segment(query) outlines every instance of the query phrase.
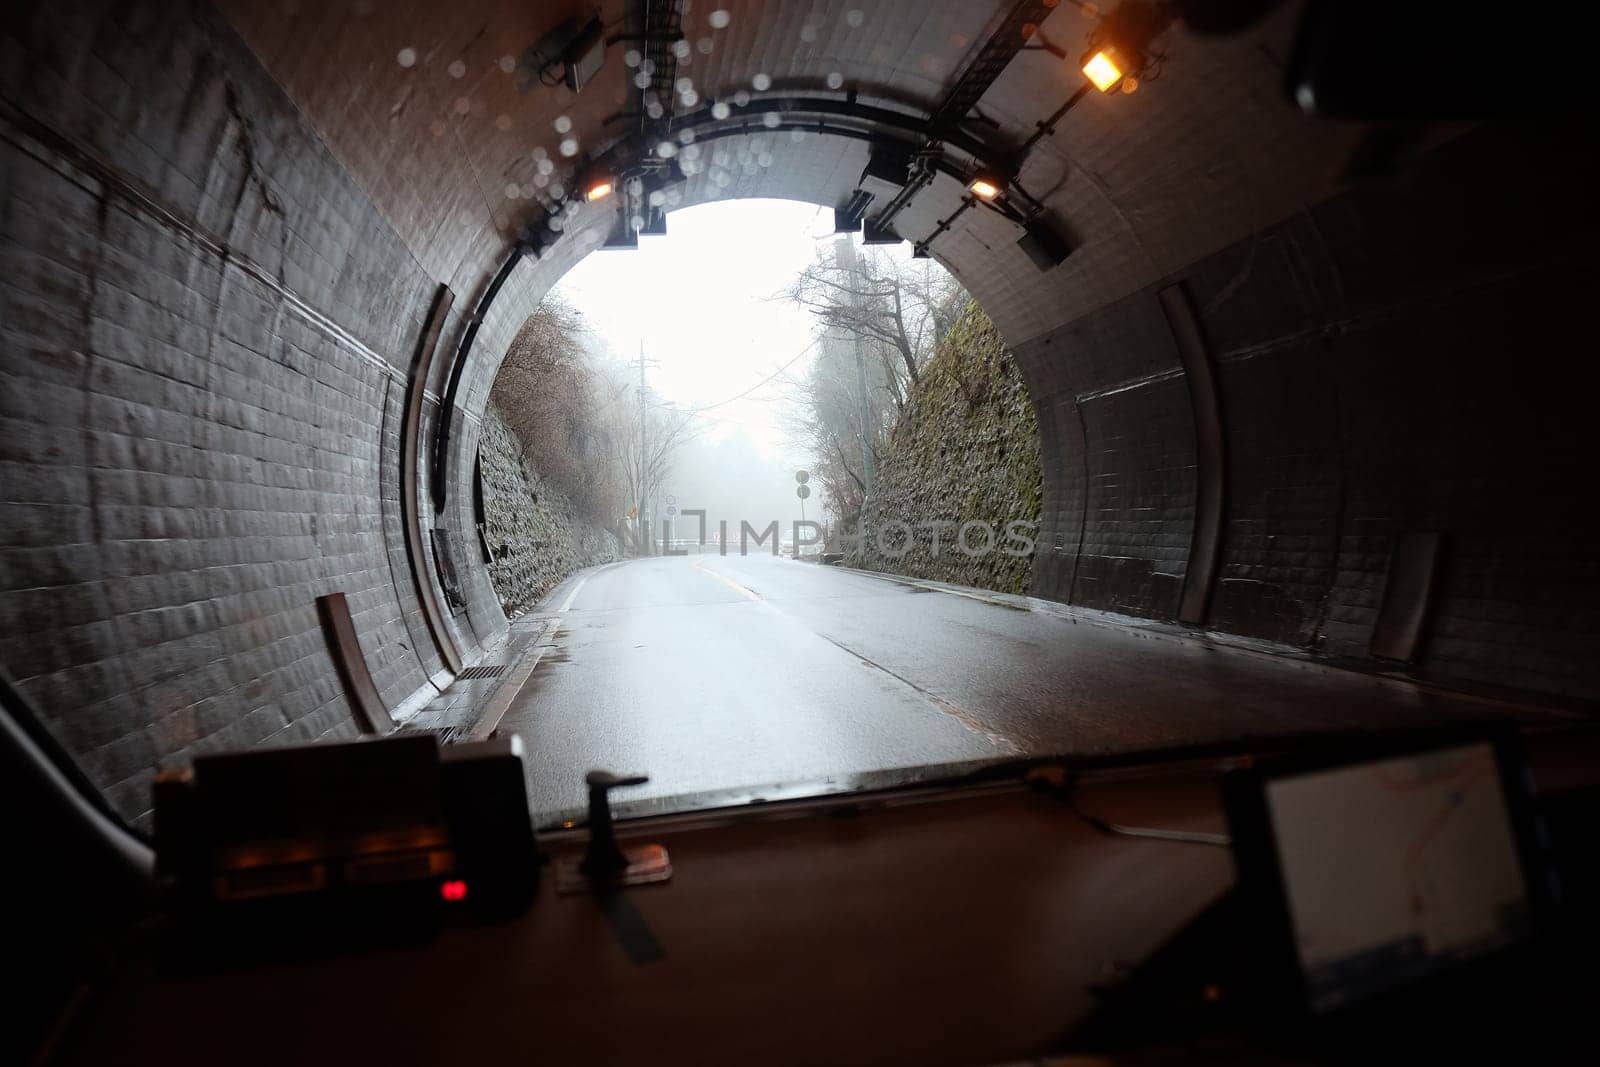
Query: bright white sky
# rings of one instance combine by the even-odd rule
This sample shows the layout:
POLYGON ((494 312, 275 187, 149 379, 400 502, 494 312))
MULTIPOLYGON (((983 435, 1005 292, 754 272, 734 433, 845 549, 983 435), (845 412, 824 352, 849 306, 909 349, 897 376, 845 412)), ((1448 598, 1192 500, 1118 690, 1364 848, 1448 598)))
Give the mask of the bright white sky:
POLYGON ((804 460, 792 454, 780 422, 786 378, 797 379, 810 363, 809 351, 787 373, 743 399, 720 403, 756 385, 813 343, 814 318, 787 300, 775 299, 833 238, 831 211, 792 201, 756 199, 721 201, 669 213, 666 237, 640 237, 638 250, 597 250, 573 268, 555 291, 581 312, 602 342, 620 360, 635 360, 642 340, 647 357, 658 362, 647 371, 650 385, 662 396, 687 408, 721 405, 706 413, 711 441, 742 429, 768 460, 804 460))

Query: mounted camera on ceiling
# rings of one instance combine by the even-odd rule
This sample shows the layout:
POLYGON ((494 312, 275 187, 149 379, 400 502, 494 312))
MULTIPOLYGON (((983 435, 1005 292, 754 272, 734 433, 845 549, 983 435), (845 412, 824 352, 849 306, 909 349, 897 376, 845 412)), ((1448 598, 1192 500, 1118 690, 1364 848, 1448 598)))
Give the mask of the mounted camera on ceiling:
POLYGON ((579 18, 569 19, 546 35, 525 54, 525 60, 536 72, 540 83, 548 87, 563 83, 575 93, 584 89, 603 66, 606 46, 602 21, 597 14, 585 20, 579 18))

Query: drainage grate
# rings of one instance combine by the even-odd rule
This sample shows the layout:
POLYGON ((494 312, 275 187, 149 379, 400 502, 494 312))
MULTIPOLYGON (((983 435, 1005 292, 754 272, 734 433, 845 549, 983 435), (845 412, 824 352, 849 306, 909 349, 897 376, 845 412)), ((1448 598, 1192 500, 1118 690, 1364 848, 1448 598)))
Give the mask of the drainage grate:
POLYGON ((459 740, 465 740, 465 736, 461 734, 461 728, 457 726, 423 727, 407 724, 401 726, 396 733, 405 735, 416 734, 433 734, 441 745, 453 743, 459 740))
POLYGON ((495 665, 478 665, 464 669, 457 677, 456 681, 462 681, 498 677, 507 667, 503 664, 495 665))

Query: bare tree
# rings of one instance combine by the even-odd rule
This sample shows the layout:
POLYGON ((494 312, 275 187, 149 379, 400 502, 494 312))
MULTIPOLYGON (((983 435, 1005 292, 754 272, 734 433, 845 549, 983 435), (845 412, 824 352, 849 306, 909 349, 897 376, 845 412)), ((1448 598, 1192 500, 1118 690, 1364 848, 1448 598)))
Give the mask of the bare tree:
POLYGON ((898 411, 889 382, 894 376, 894 365, 881 360, 867 362, 867 402, 863 406, 852 338, 832 330, 821 338, 816 357, 795 385, 786 417, 787 429, 813 457, 813 473, 822 486, 831 511, 839 518, 849 520, 859 515, 865 494, 863 451, 870 451, 875 461, 879 459, 898 411))
POLYGON ((811 450, 817 474, 837 517, 848 520, 859 515, 865 495, 864 451, 878 459, 925 366, 966 303, 966 294, 950 275, 931 261, 908 262, 870 251, 842 259, 837 245, 823 251, 780 296, 813 312, 824 332, 818 357, 796 384, 788 429, 811 450), (865 374, 856 371, 855 347, 860 342, 865 374), (865 376, 867 392, 864 402, 860 382, 865 376))
POLYGON ((655 509, 652 505, 666 481, 682 446, 702 430, 694 412, 665 402, 651 390, 641 390, 638 384, 629 380, 628 367, 619 361, 606 367, 603 375, 605 384, 596 395, 603 404, 601 418, 611 429, 612 453, 610 457, 620 483, 626 490, 634 532, 641 547, 651 543, 646 525, 655 509))
POLYGON ((615 523, 624 489, 614 467, 620 429, 608 414, 602 391, 607 387, 581 341, 584 325, 580 314, 558 299, 548 298, 527 319, 510 348, 492 389, 491 399, 528 450, 541 475, 566 494, 586 517, 607 527, 615 523))
POLYGON ((856 255, 854 264, 841 262, 836 248, 821 253, 781 295, 811 311, 825 327, 864 339, 878 349, 877 358, 897 360, 896 383, 901 375, 912 384, 959 311, 963 295, 953 277, 929 261, 907 262, 869 251, 856 255))

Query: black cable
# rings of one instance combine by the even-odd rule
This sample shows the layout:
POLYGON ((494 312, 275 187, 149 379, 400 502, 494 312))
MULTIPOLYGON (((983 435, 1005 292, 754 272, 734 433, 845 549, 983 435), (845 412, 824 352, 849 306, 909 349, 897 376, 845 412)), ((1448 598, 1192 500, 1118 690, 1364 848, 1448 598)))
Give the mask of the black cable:
POLYGON ((1104 835, 1128 837, 1230 848, 1233 843, 1230 835, 1205 832, 1131 826, 1112 822, 1102 817, 1083 811, 1077 802, 1076 790, 1080 777, 1075 771, 1068 771, 1065 782, 1056 784, 1043 775, 1029 777, 1026 781, 1061 803, 1093 829, 1104 835))
POLYGON ((693 408, 686 409, 691 415, 715 409, 744 398, 768 384, 782 374, 817 344, 820 338, 814 338, 790 359, 781 365, 773 372, 755 385, 736 395, 714 403, 693 408))
POLYGON ((8 674, 4 668, 0 666, 0 707, 67 781, 86 803, 117 826, 142 841, 149 841, 149 835, 131 827, 112 806, 67 750, 45 726, 34 704, 8 674))

